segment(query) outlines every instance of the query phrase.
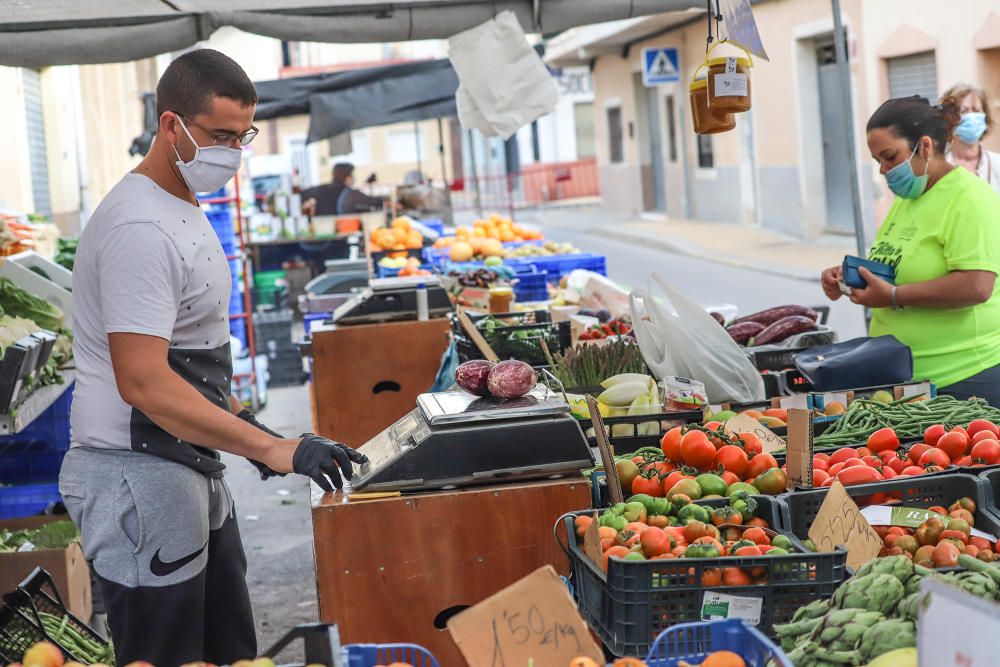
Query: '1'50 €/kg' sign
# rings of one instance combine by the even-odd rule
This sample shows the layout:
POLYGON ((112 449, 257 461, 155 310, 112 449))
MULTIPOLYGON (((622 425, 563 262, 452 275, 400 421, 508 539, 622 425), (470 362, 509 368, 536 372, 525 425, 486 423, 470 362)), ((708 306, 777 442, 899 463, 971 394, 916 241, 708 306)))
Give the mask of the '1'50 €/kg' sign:
POLYGON ((819 552, 832 552, 840 545, 846 546, 848 551, 847 562, 848 567, 856 568, 876 557, 881 550, 884 543, 859 510, 841 482, 834 480, 807 534, 819 552))

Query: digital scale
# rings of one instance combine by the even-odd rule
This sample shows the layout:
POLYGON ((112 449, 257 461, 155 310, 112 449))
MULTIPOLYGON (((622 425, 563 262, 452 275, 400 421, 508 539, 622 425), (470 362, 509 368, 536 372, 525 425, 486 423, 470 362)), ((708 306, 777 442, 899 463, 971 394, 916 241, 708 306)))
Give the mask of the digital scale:
POLYGON ((505 401, 490 397, 481 398, 462 391, 454 391, 419 395, 415 409, 359 449, 369 458, 367 464, 355 466, 356 474, 350 485, 356 490, 389 491, 433 490, 481 484, 579 475, 581 470, 593 467, 595 460, 581 429, 563 396, 540 384, 525 397, 505 401))
POLYGON ((354 295, 333 312, 333 323, 338 324, 353 324, 372 323, 399 320, 415 320, 417 316, 416 292, 418 285, 423 284, 427 291, 428 308, 430 319, 442 317, 453 311, 451 300, 437 276, 414 276, 401 278, 371 279, 369 287, 354 295))

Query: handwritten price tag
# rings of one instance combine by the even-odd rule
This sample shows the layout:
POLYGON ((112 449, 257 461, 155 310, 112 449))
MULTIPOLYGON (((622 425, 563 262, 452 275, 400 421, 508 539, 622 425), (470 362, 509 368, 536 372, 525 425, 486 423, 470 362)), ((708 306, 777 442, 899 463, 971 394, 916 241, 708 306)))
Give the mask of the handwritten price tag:
POLYGON ((728 434, 735 435, 742 433, 753 433, 761 442, 764 452, 769 453, 785 448, 785 441, 771 431, 757 420, 750 416, 746 415, 738 415, 725 422, 724 429, 728 434))
POLYGON ((848 548, 847 565, 853 568, 859 567, 877 556, 883 545, 882 540, 864 517, 853 500, 839 481, 835 481, 830 488, 808 532, 808 536, 814 543, 819 552, 832 552, 839 544, 848 548))
POLYGON ((592 638, 565 585, 551 566, 544 566, 480 603, 453 617, 448 623, 448 629, 469 665, 488 667, 521 667, 532 662, 536 665, 565 665, 578 656, 586 656, 603 665, 603 653, 592 638))

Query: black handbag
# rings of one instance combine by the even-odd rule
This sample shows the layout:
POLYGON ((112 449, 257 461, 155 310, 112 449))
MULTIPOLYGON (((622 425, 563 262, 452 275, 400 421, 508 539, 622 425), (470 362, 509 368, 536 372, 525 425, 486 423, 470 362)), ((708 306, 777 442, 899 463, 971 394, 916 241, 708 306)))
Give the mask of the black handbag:
POLYGON ((794 359, 796 367, 811 384, 813 391, 822 392, 899 384, 911 381, 913 374, 913 357, 910 348, 891 335, 876 337, 865 337, 834 344, 809 348, 795 355, 794 359))

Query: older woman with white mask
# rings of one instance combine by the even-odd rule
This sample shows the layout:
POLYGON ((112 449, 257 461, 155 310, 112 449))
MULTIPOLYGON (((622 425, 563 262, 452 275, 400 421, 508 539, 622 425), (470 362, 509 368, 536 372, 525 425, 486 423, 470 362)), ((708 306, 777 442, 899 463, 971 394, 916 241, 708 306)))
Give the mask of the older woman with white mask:
POLYGON ((947 160, 954 165, 963 167, 987 181, 996 191, 1000 193, 1000 153, 987 150, 982 142, 983 137, 990 132, 994 125, 988 96, 981 88, 968 84, 961 83, 954 86, 944 93, 943 99, 951 97, 959 100, 962 118, 954 133, 954 137, 947 154, 947 160))

